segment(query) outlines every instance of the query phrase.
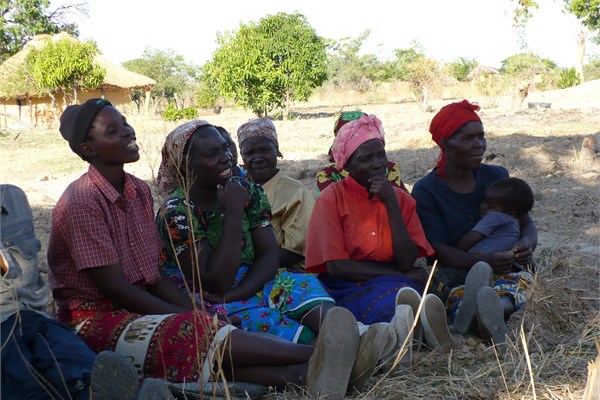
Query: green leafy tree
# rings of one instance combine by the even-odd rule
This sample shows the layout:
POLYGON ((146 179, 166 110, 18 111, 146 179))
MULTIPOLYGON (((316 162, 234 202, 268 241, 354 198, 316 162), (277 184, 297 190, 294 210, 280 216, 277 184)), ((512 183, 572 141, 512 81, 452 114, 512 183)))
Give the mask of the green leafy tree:
POLYGON ((371 34, 370 30, 364 31, 355 38, 347 37, 337 41, 333 41, 328 44, 329 55, 328 56, 328 69, 329 81, 338 87, 342 87, 349 86, 353 89, 363 92, 370 90, 374 82, 383 81, 387 81, 394 78, 394 67, 393 63, 387 62, 381 62, 374 54, 361 54, 361 50, 371 34))
POLYGON ((596 56, 596 57, 591 59, 588 64, 584 65, 585 75, 589 80, 595 80, 600 79, 600 56, 596 56))
POLYGON ((394 50, 395 57, 396 73, 397 78, 403 81, 409 81, 410 79, 411 69, 410 65, 415 62, 421 58, 425 57, 425 52, 423 48, 418 41, 414 40, 411 43, 411 47, 404 49, 398 49, 394 50))
POLYGON ((27 42, 37 35, 42 34, 54 34, 63 31, 67 32, 76 38, 79 34, 77 25, 69 20, 74 14, 87 15, 87 3, 76 3, 64 4, 53 10, 49 10, 50 0, 0 0, 0 63, 22 49, 27 42))
MULTIPOLYGON (((576 70, 582 82, 584 81, 584 62, 586 50, 586 43, 588 32, 595 34, 595 41, 600 41, 600 0, 555 0, 551 3, 558 5, 563 13, 573 15, 577 20, 575 37, 579 48, 579 52, 576 66, 576 70)), ((528 21, 533 15, 531 10, 539 8, 539 3, 534 0, 511 0, 517 3, 514 10, 514 25, 520 28, 524 27, 528 21)))
POLYGON ((220 94, 251 110, 258 116, 266 116, 270 110, 284 107, 287 115, 291 101, 302 101, 307 99, 316 87, 320 86, 327 77, 325 44, 302 14, 279 13, 262 19, 258 23, 240 24, 240 30, 218 34, 217 39, 219 46, 210 62, 206 64, 207 80, 220 94))
POLYGON ((408 80, 412 90, 415 95, 421 102, 423 111, 428 111, 428 101, 430 90, 439 87, 439 73, 440 67, 438 62, 434 59, 423 56, 416 59, 407 65, 408 71, 408 80))
POLYGON ((580 84, 580 80, 575 68, 567 68, 569 69, 564 69, 560 71, 558 83, 557 84, 560 89, 571 87, 580 84))
POLYGON ((447 64, 445 68, 448 74, 453 77, 460 81, 465 81, 469 73, 477 67, 478 63, 475 59, 470 59, 463 57, 459 57, 452 61, 447 64))
POLYGON ((198 107, 203 108, 209 108, 214 110, 217 114, 221 112, 224 102, 223 98, 215 87, 213 82, 209 78, 206 72, 206 66, 203 66, 199 78, 199 82, 195 90, 195 100, 198 107))
POLYGON ((94 88, 100 85, 103 81, 106 71, 95 63, 94 58, 99 52, 94 42, 80 42, 69 38, 56 41, 49 40, 45 47, 40 50, 32 49, 26 58, 27 68, 41 91, 47 93, 54 98, 54 92, 62 93, 66 105, 72 101, 77 101, 77 91, 83 89, 94 88))
POLYGON ((523 76, 529 78, 531 78, 537 74, 542 74, 554 69, 557 67, 556 63, 549 59, 542 58, 531 52, 526 52, 510 56, 502 61, 501 64, 500 72, 515 76, 523 76))
POLYGON ((440 66, 438 62, 432 58, 426 56, 425 51, 418 41, 412 40, 411 47, 404 49, 398 49, 394 50, 395 56, 395 65, 396 75, 398 79, 409 82, 412 91, 415 96, 421 102, 423 111, 428 110, 428 101, 430 90, 439 88, 440 82, 440 66))
MULTIPOLYGON (((181 109, 185 107, 185 99, 192 96, 198 71, 197 67, 187 62, 183 56, 170 49, 164 50, 153 49, 148 47, 143 52, 142 57, 130 60, 122 63, 123 67, 129 70, 150 77, 158 83, 152 88, 151 95, 154 113, 162 100, 166 100, 168 104, 174 102, 177 109, 181 109)), ((134 97, 139 93, 133 93, 134 97)))
POLYGON ((542 58, 535 54, 530 52, 516 54, 511 56, 501 62, 500 72, 510 78, 515 83, 525 81, 529 81, 536 84, 542 88, 552 87, 557 79, 558 69, 556 63, 546 58, 542 58))

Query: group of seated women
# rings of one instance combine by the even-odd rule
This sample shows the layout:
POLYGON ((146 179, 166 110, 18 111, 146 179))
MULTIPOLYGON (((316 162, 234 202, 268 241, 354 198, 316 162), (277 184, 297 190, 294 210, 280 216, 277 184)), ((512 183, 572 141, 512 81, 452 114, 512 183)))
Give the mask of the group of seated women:
POLYGON ((509 251, 471 252, 457 248, 458 240, 475 226, 488 185, 508 175, 504 168, 482 164, 485 142, 483 127, 474 106, 466 101, 445 106, 432 121, 430 130, 443 155, 434 170, 416 184, 411 197, 401 180, 397 164, 387 161, 383 123, 375 116, 360 112, 343 113, 336 122, 330 158, 334 164, 317 174, 320 191, 316 201, 308 189, 276 167, 281 154, 275 125, 268 119, 251 120, 238 128, 237 137, 244 170, 236 166, 237 150, 227 131, 200 119, 180 125, 166 137, 157 182, 161 205, 155 216, 150 188, 145 182, 123 171, 124 165, 140 159, 134 130, 119 111, 103 99, 91 99, 80 105, 68 107, 62 115, 60 130, 74 152, 90 164, 88 172, 68 186, 54 209, 48 255, 50 282, 58 309, 57 318, 71 326, 94 351, 113 350, 131 359, 141 377, 163 378, 172 382, 206 381, 223 378, 282 388, 291 384, 306 387, 311 394, 334 399, 363 389, 378 366, 387 369, 410 365, 414 323, 417 339, 434 351, 448 352, 454 343, 447 324, 447 307, 459 333, 479 332, 487 341, 503 343, 506 330, 503 317, 523 304, 523 292, 532 276, 526 269, 537 241, 535 227, 526 213, 519 218, 520 238, 509 251), (415 262, 425 257, 439 262, 434 286, 424 293, 428 273, 415 262), (447 304, 442 287, 451 289, 447 304))

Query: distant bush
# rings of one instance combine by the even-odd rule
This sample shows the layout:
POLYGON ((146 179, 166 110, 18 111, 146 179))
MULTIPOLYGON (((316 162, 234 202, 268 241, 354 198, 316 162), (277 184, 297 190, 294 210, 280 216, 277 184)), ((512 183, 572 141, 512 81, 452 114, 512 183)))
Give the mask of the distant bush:
POLYGON ((559 79, 557 83, 558 88, 562 89, 578 85, 582 82, 581 81, 574 67, 562 70, 561 70, 559 74, 559 79))
MULTIPOLYGON (((590 62, 584 66, 584 73, 585 79, 586 81, 590 81, 600 79, 600 56, 597 56, 597 58, 590 60, 590 62)), ((600 37, 600 33, 598 36, 600 37)))
POLYGON ((468 59, 464 57, 460 57, 446 64, 445 69, 445 73, 455 78, 459 81, 465 81, 469 73, 475 69, 479 63, 474 59, 468 59))
POLYGON ((203 82, 201 82, 197 87, 195 93, 195 100, 197 105, 201 108, 212 108, 218 105, 217 101, 221 99, 218 93, 214 88, 203 82))
POLYGON ((517 81, 532 80, 535 89, 540 90, 548 90, 556 87, 556 83, 558 79, 557 66, 555 62, 549 59, 541 57, 533 53, 530 52, 526 53, 521 53, 513 55, 502 61, 502 65, 500 69, 501 73, 517 81))
POLYGON ((165 110, 162 114, 163 119, 167 121, 176 121, 184 119, 189 120, 194 119, 198 117, 198 111, 195 107, 191 107, 185 108, 180 110, 175 108, 173 104, 169 104, 165 110))

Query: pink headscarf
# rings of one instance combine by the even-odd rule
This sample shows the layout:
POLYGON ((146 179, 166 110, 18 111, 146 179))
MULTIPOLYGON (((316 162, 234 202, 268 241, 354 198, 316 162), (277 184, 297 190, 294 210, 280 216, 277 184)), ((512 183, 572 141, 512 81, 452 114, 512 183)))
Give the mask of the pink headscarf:
POLYGON ((332 154, 335 161, 337 169, 341 171, 345 166, 349 159, 359 146, 371 139, 379 139, 385 143, 384 137, 385 133, 380 120, 374 115, 365 115, 356 120, 351 121, 342 126, 339 130, 332 146, 332 154))
POLYGON ((199 128, 206 125, 210 125, 206 120, 194 120, 181 125, 168 134, 162 149, 162 160, 158 172, 156 182, 160 196, 165 199, 173 193, 177 188, 183 184, 180 169, 184 154, 184 149, 187 142, 193 133, 199 128))
POLYGON ((461 102, 457 102, 449 104, 441 108, 433 118, 430 125, 429 130, 432 136, 432 140, 440 147, 440 154, 437 163, 437 175, 442 177, 445 176, 445 161, 446 161, 443 143, 443 139, 449 138, 462 126, 467 123, 473 121, 482 121, 476 112, 481 108, 477 105, 472 104, 465 100, 461 102))

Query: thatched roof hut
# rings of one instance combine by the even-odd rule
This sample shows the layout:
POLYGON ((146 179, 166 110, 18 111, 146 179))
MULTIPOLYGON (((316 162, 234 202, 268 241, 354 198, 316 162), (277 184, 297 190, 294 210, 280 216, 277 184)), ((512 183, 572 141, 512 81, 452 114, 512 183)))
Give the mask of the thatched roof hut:
POLYGON ((466 79, 470 81, 482 75, 487 74, 499 74, 499 71, 491 67, 481 64, 479 64, 476 68, 471 71, 467 76, 466 79))
MULTIPOLYGON (((56 119, 56 108, 52 98, 48 95, 39 91, 35 86, 33 79, 26 74, 25 69, 26 58, 32 49, 42 49, 49 41, 68 40, 78 40, 63 32, 54 36, 46 35, 39 35, 33 38, 23 49, 0 65, 0 126, 14 126, 19 125, 33 127, 40 125, 52 125, 56 119)), ((78 91, 78 100, 83 101, 95 97, 104 97, 123 112, 128 113, 140 111, 138 107, 131 99, 130 92, 134 89, 140 89, 145 91, 148 99, 151 88, 156 84, 154 80, 143 75, 132 72, 115 65, 100 55, 96 55, 94 61, 106 71, 103 82, 99 87, 89 90, 78 91)), ((60 94, 56 92, 55 97, 57 103, 61 105, 64 100, 60 94)))

